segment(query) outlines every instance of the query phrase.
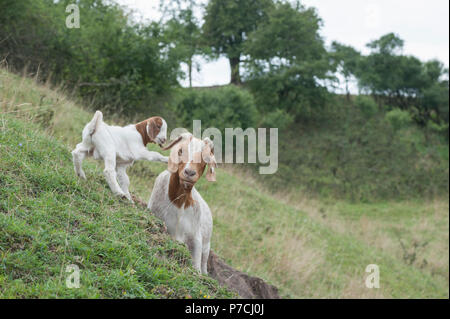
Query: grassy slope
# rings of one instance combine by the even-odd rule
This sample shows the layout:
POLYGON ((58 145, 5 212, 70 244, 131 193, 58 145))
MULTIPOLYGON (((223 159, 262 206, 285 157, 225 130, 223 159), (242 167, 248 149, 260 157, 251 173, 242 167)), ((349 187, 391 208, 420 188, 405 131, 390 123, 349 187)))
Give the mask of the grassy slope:
MULTIPOLYGON (((265 190, 240 170, 218 169, 218 183, 207 183, 202 179, 197 187, 211 207, 214 215, 213 249, 225 258, 234 267, 266 279, 280 287, 283 296, 304 298, 313 297, 392 297, 396 298, 448 297, 448 201, 422 202, 396 202, 368 204, 350 204, 346 202, 326 203, 310 201, 300 194, 278 195, 265 190), (365 289, 365 267, 371 263, 379 264, 381 273, 381 289, 365 289), (417 257, 411 262, 407 257, 415 252, 417 257), (415 249, 414 242, 420 243, 415 249), (419 247, 426 242, 426 247, 419 247)), ((4 109, 14 110, 14 104, 31 103, 30 107, 38 105, 44 96, 40 109, 51 108, 56 112, 47 131, 73 147, 79 140, 81 129, 92 114, 82 110, 61 94, 36 85, 30 79, 22 79, 2 71, 4 101, 9 101, 4 109)), ((157 174, 164 169, 161 164, 139 162, 130 170, 132 191, 147 200, 157 174)), ((87 174, 98 182, 103 184, 99 168, 94 169, 96 164, 90 164, 87 174)), ((45 121, 45 116, 36 117, 36 121, 45 121)), ((105 194, 111 204, 116 202, 105 194)), ((80 187, 85 184, 73 181, 80 187)), ((93 279, 92 284, 101 284, 93 279)))

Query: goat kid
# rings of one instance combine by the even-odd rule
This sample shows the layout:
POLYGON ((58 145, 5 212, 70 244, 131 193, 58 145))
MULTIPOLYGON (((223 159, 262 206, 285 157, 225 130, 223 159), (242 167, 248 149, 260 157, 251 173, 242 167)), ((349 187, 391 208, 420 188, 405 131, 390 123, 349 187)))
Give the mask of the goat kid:
POLYGON ((132 199, 128 189, 130 182, 125 170, 137 160, 143 160, 164 162, 168 163, 168 158, 156 152, 150 151, 145 147, 149 143, 155 143, 162 147, 166 140, 167 132, 167 123, 162 117, 152 117, 137 124, 131 124, 124 127, 114 126, 107 125, 103 120, 103 114, 97 110, 93 118, 84 128, 82 134, 82 142, 78 144, 72 152, 74 167, 76 173, 80 178, 87 179, 82 168, 82 162, 86 156, 92 156, 98 160, 103 160, 105 165, 104 174, 106 180, 110 188, 115 195, 126 198, 132 202, 132 199))
POLYGON ((204 172, 206 165, 208 165, 206 176, 208 181, 215 181, 215 173, 216 161, 214 157, 214 147, 212 141, 208 138, 202 140, 195 138, 189 133, 185 133, 164 149, 171 149, 168 164, 168 169, 160 174, 156 179, 149 202, 148 207, 154 214, 165 222, 169 234, 177 240, 186 244, 190 250, 194 268, 203 274, 207 275, 207 265, 210 249, 210 241, 212 233, 212 215, 209 207, 194 186, 204 172))

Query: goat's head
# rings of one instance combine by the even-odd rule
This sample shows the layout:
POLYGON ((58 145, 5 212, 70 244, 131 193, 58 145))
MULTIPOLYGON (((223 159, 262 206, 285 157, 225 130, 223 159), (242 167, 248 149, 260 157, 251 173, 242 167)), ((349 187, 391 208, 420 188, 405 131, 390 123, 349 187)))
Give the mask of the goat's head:
POLYGON ((167 139, 167 123, 162 117, 156 116, 150 118, 135 125, 137 130, 141 135, 145 146, 149 143, 156 143, 162 148, 167 139))
POLYGON ((166 142, 167 138, 167 125, 166 121, 161 117, 157 116, 156 117, 152 117, 147 120, 146 129, 146 133, 147 133, 149 137, 151 142, 158 144, 161 147, 166 142))
POLYGON ((216 181, 215 175, 216 161, 214 155, 214 146, 212 141, 208 138, 201 140, 195 137, 190 133, 184 133, 164 149, 171 149, 168 164, 168 170, 172 173, 177 173, 180 183, 184 189, 189 190, 191 189, 203 174, 206 166, 208 166, 206 177, 208 181, 216 181))

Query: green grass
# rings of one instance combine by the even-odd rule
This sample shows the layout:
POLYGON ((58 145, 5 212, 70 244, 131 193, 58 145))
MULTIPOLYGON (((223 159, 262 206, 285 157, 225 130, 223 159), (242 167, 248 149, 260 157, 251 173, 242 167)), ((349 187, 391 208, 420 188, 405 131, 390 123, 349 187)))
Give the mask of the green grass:
MULTIPOLYGON (((208 183, 203 177, 196 186, 211 208, 214 220, 212 249, 234 267, 264 279, 280 288, 282 297, 299 298, 448 298, 449 294, 449 224, 448 199, 380 200, 365 203, 309 196, 294 188, 287 194, 274 193, 268 184, 263 185, 243 169, 232 167, 222 167, 217 170, 217 183, 208 183), (364 284, 366 276, 365 269, 368 264, 377 264, 380 268, 380 289, 367 289, 364 284)), ((34 83, 32 79, 22 78, 0 70, 0 90, 4 112, 14 111, 14 117, 39 122, 48 135, 22 132, 21 124, 8 115, 2 115, 7 123, 15 123, 18 139, 12 142, 7 156, 1 155, 2 163, 12 155, 18 142, 28 146, 20 151, 41 154, 40 164, 50 169, 40 171, 32 161, 9 172, 27 158, 27 153, 20 153, 3 166, 1 176, 8 176, 8 187, 20 189, 16 198, 15 191, 8 192, 8 210, 14 210, 21 217, 10 224, 12 235, 8 237, 8 247, 27 247, 43 243, 50 247, 47 237, 54 232, 60 232, 59 260, 52 266, 45 265, 39 272, 45 273, 53 269, 56 277, 42 281, 39 292, 34 295, 53 296, 50 283, 60 282, 58 296, 64 296, 64 264, 76 262, 75 257, 90 261, 96 259, 94 251, 106 249, 105 245, 117 247, 132 255, 139 254, 138 264, 143 263, 153 267, 135 266, 128 254, 118 263, 119 257, 112 252, 113 266, 101 266, 114 275, 102 276, 94 272, 83 289, 98 292, 88 296, 117 296, 100 294, 112 287, 108 282, 114 280, 124 285, 130 276, 138 279, 138 284, 151 286, 150 292, 168 291, 187 290, 192 297, 202 297, 203 293, 214 297, 229 296, 226 292, 208 292, 206 287, 217 287, 210 279, 194 275, 190 267, 184 265, 187 251, 157 231, 162 225, 149 214, 113 198, 101 175, 101 162, 85 161, 88 182, 76 180, 70 161, 69 150, 79 142, 84 124, 91 119, 93 112, 87 112, 58 91, 34 83), (163 283, 153 284, 149 275, 139 282, 139 268, 154 274, 155 250, 164 257, 156 259, 165 262, 163 283), (24 202, 34 203, 35 193, 39 194, 39 209, 32 215, 22 208, 24 202), (40 136, 46 146, 31 147, 35 136, 40 136), (53 196, 62 200, 57 209, 46 203, 52 201, 53 196), (150 244, 137 250, 132 247, 150 239, 150 244), (50 108, 54 113, 50 120, 41 115, 50 108), (146 223, 154 225, 156 231, 145 233, 146 223), (90 248, 80 249, 84 240, 92 240, 90 248), (172 279, 182 275, 186 278, 171 286, 172 279), (72 220, 76 215, 79 220, 74 229, 67 219, 72 220), (39 215, 42 220, 39 226, 31 224, 39 215), (14 183, 15 179, 26 178, 27 183, 14 183), (26 113, 21 103, 30 103, 26 113), (80 198, 80 189, 88 191, 80 198), (169 271, 174 264, 179 271, 169 271), (65 246, 65 235, 71 245, 65 246), (71 195, 60 195, 61 190, 71 195), (178 257, 172 259, 175 250, 178 257)), ((165 167, 159 163, 137 162, 130 170, 131 192, 148 201, 155 178, 165 167)), ((26 271, 15 272, 16 265, 36 262, 37 254, 28 253, 26 257, 12 259, 6 271, 0 268, 7 288, 0 291, 18 297, 11 282, 28 278, 26 271)), ((119 119, 105 119, 110 123, 124 123, 119 119)), ((7 214, 0 214, 2 218, 12 218, 7 214)), ((123 285, 118 294, 123 294, 123 285)), ((74 290, 65 294, 76 294, 74 290)))

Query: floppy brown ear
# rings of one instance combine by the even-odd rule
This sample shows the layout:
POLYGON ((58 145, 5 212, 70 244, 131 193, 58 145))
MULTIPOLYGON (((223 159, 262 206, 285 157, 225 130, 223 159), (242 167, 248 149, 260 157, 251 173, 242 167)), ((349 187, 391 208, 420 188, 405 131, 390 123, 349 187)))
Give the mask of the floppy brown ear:
POLYGON ((153 142, 158 134, 160 130, 160 127, 158 127, 157 119, 155 118, 151 118, 147 120, 147 125, 146 130, 147 128, 147 133, 151 141, 153 142))
POLYGON ((217 166, 215 158, 213 154, 212 153, 210 157, 210 161, 208 164, 208 169, 206 175, 206 179, 211 182, 215 182, 216 180, 216 175, 215 170, 217 166))
POLYGON ((215 168, 217 167, 216 161, 214 155, 214 145, 212 141, 208 138, 206 138, 202 141, 204 141, 205 145, 203 148, 202 153, 203 160, 208 164, 208 169, 206 175, 206 179, 211 182, 217 181, 216 180, 215 168))
POLYGON ((168 168, 169 172, 174 173, 178 172, 178 167, 180 160, 179 155, 178 153, 181 146, 178 144, 182 139, 181 135, 180 137, 179 137, 162 150, 166 150, 171 149, 171 151, 168 162, 168 168))
POLYGON ((180 160, 178 152, 180 148, 180 146, 178 145, 172 149, 168 160, 168 168, 169 172, 174 173, 178 172, 178 168, 180 160))

